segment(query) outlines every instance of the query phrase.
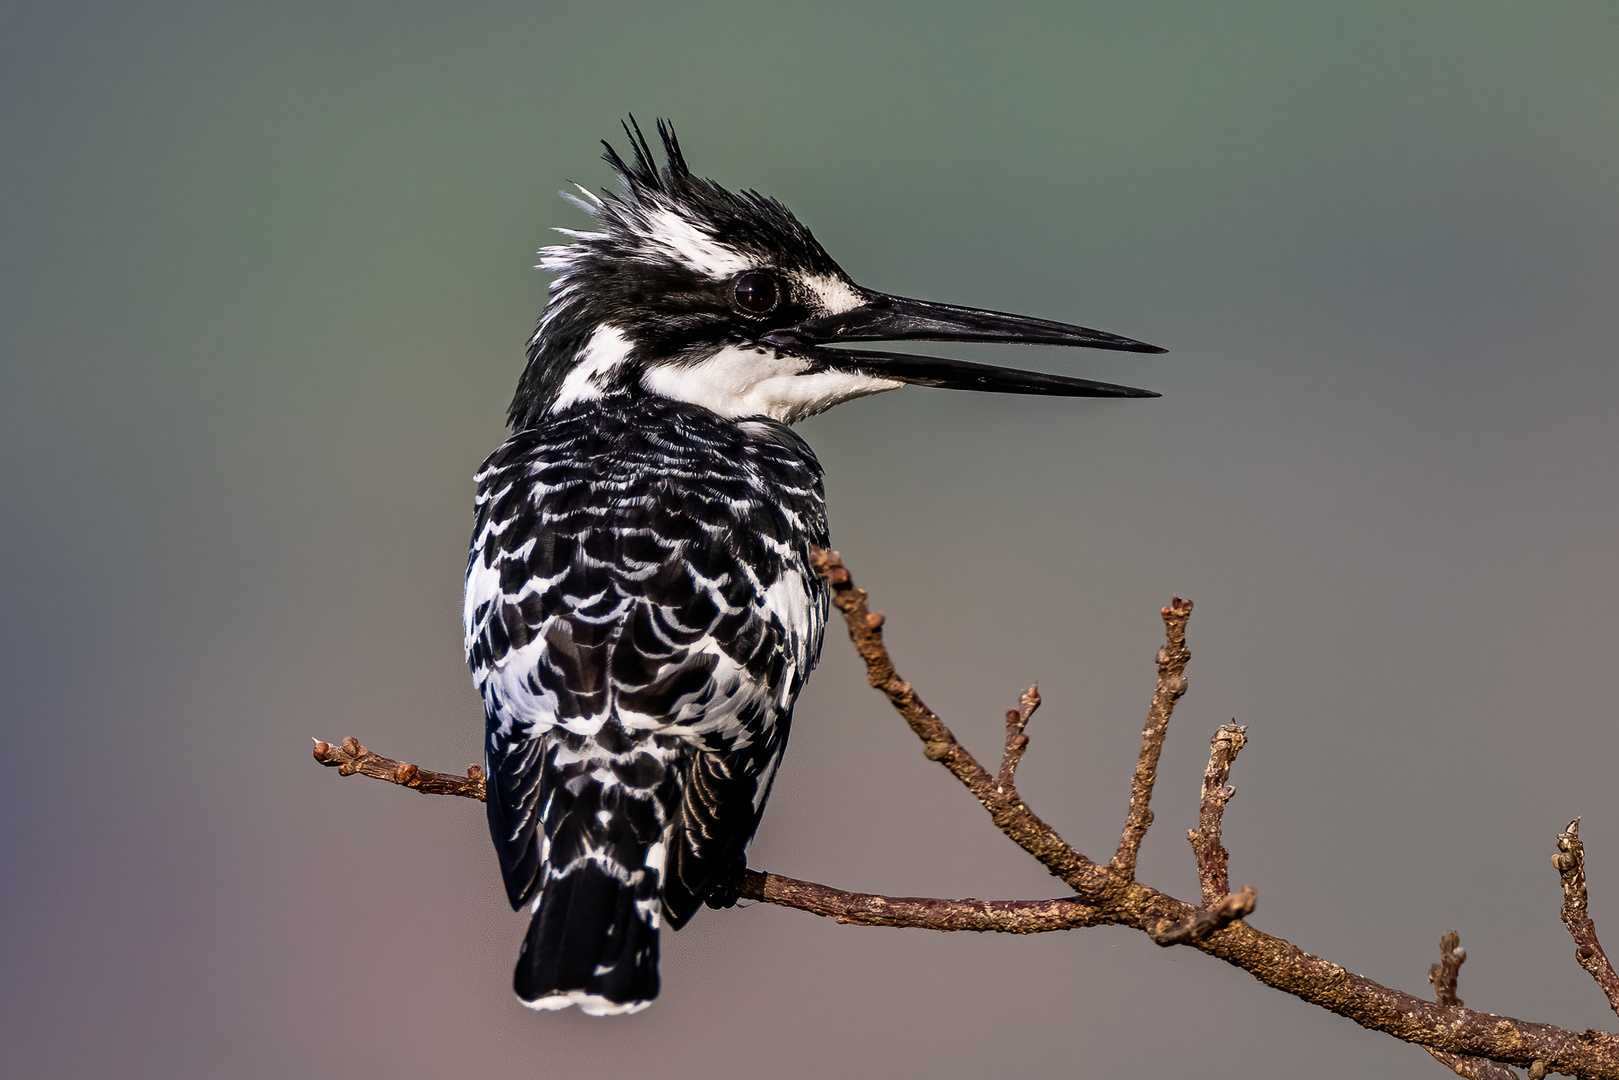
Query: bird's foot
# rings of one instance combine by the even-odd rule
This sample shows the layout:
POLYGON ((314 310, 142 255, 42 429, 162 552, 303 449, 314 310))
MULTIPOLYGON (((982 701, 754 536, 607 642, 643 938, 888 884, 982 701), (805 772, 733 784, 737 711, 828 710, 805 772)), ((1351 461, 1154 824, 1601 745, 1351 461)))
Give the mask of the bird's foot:
POLYGON ((705 898, 704 902, 710 909, 727 909, 735 906, 740 898, 734 882, 747 871, 746 859, 737 859, 731 871, 720 880, 705 898))

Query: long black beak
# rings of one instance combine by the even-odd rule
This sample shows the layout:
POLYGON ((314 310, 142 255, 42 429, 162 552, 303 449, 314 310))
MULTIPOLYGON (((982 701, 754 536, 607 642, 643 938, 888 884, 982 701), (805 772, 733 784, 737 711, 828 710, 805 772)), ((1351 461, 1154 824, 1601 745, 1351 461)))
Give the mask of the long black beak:
POLYGON ((867 302, 847 312, 813 318, 789 328, 772 331, 761 338, 766 343, 811 356, 830 367, 909 383, 946 388, 1058 396, 1109 397, 1158 397, 1158 393, 1118 385, 929 356, 827 348, 827 343, 914 340, 1047 344, 1149 353, 1163 353, 1165 349, 1098 330, 1029 317, 867 292, 867 302))

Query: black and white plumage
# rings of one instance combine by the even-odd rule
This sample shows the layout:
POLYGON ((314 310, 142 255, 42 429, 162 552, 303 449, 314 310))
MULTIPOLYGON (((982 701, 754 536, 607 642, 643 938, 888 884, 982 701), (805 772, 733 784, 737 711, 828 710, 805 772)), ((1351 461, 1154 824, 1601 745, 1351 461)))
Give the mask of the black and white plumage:
POLYGON ((659 923, 678 928, 742 866, 788 739, 794 702, 820 653, 829 591, 809 565, 810 548, 828 544, 821 469, 811 449, 786 425, 848 399, 912 384, 1087 396, 1151 396, 1123 387, 912 355, 844 351, 828 343, 901 339, 1012 340, 1158 352, 1150 346, 1079 327, 887 296, 857 287, 781 204, 753 193, 734 194, 689 173, 671 130, 659 123, 666 161, 660 169, 639 129, 629 127, 632 161, 607 148, 622 191, 575 200, 599 225, 541 253, 555 277, 509 417, 515 433, 480 468, 464 610, 466 653, 487 714, 488 817, 510 902, 533 910, 514 981, 520 999, 538 1009, 578 1006, 595 1015, 638 1011, 656 996, 659 923))
POLYGON ((648 1002, 657 991, 656 956, 660 902, 675 928, 687 921, 721 874, 732 871, 753 831, 786 742, 793 703, 820 650, 828 596, 807 565, 808 545, 827 543, 820 468, 808 446, 779 422, 731 422, 698 405, 651 397, 583 401, 512 437, 478 473, 477 530, 468 582, 469 653, 489 715, 489 815, 511 902, 538 902, 516 981, 523 999, 606 1013, 648 1002))

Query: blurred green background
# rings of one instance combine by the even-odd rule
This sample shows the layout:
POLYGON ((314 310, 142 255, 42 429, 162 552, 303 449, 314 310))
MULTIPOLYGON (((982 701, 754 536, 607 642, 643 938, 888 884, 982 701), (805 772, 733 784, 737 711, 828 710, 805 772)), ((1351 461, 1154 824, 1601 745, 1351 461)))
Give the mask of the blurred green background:
MULTIPOLYGON (((783 198, 860 283, 886 290, 1079 322, 1168 346, 1164 358, 960 349, 1163 391, 1153 403, 1046 401, 911 390, 852 403, 802 426, 826 465, 835 541, 889 623, 895 659, 966 741, 991 754, 1003 711, 1032 680, 1046 695, 1020 785, 1041 814, 1094 856, 1117 837, 1168 597, 1194 597, 1190 683, 1167 748, 1142 879, 1188 897, 1197 891, 1187 844, 1209 734, 1233 716, 1250 727, 1226 827, 1235 881, 1259 887, 1257 927, 1419 995, 1443 929, 1458 928, 1469 955, 1460 992, 1471 1006, 1579 1028, 1614 1024, 1559 923, 1554 834, 1583 813, 1595 918, 1619 936, 1619 735, 1613 722, 1619 258, 1619 7, 1609 3, 588 4, 49 2, 0 5, 0 710, 8 777, 0 789, 0 1037, 7 1075, 22 1077, 1096 1076, 1439 1077, 1427 1055, 1263 988, 1236 968, 1114 928, 1022 939, 852 928, 764 905, 707 913, 665 943, 665 997, 647 1014, 611 1021, 521 1010, 507 988, 524 920, 506 909, 480 811, 316 768, 308 739, 355 735, 381 752, 452 770, 478 756, 482 718, 460 658, 459 603, 474 467, 495 444, 545 286, 532 251, 581 216, 553 195, 567 181, 607 184, 597 144, 627 112, 673 118, 696 171, 783 198)), ((1063 890, 1004 840, 870 690, 840 633, 807 695, 753 864, 851 889, 1034 898, 1063 890)))

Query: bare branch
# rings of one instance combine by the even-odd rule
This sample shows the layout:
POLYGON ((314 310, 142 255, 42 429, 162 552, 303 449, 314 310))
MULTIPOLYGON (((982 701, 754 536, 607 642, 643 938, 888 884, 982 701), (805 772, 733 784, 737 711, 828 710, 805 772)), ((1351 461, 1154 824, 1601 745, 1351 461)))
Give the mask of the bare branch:
POLYGON ((1006 715, 1006 737, 1001 767, 997 779, 997 788, 1002 795, 1015 791, 1015 771, 1029 744, 1029 739, 1025 732, 1029 720, 1041 701, 1037 686, 1032 686, 1020 696, 1020 704, 1018 709, 1008 711, 1006 715))
MULTIPOLYGON (((1362 1026, 1443 1051, 1582 1076, 1619 1079, 1619 1036, 1602 1032, 1578 1032, 1459 1008, 1447 1009, 1357 975, 1237 919, 1189 945, 1246 970, 1260 981, 1351 1019, 1362 1026)), ((1198 909, 1096 863, 1071 848, 1012 791, 1000 800, 988 774, 897 673, 879 635, 883 619, 868 612, 866 591, 857 589, 836 552, 814 551, 811 564, 827 578, 872 685, 883 692, 923 742, 926 756, 945 765, 979 800, 1001 830, 1072 888, 1081 902, 1098 906, 1101 921, 1132 926, 1151 935, 1196 917, 1198 909)), ((1131 822, 1144 825, 1163 734, 1175 701, 1185 692, 1185 628, 1191 605, 1178 600, 1165 609, 1166 647, 1159 655, 1159 678, 1132 793, 1131 822)), ((1129 846, 1132 869, 1140 832, 1129 846)))
POLYGON ((1253 886, 1246 886, 1236 894, 1229 893, 1228 853, 1220 842, 1224 806, 1235 792, 1226 783, 1232 762, 1245 744, 1246 728, 1229 723, 1221 727, 1211 739, 1210 760, 1204 776, 1199 828, 1188 833, 1198 868, 1203 900, 1198 909, 1189 917, 1148 928, 1149 935, 1160 946, 1195 943, 1238 919, 1245 918, 1257 908, 1257 893, 1253 886))
POLYGON ((470 764, 464 776, 421 769, 417 766, 372 753, 354 738, 348 737, 338 747, 316 739, 313 750, 314 759, 323 765, 337 768, 340 775, 352 775, 356 772, 428 794, 454 795, 484 801, 486 797, 486 783, 482 767, 470 764))
POLYGON ((940 930, 1030 934, 1098 925, 1104 921, 1097 909, 1073 898, 1027 901, 993 901, 895 897, 850 892, 778 875, 747 871, 733 883, 739 897, 796 908, 831 918, 840 923, 940 930))
POLYGON ((1561 910, 1562 920, 1576 943, 1575 955, 1578 962, 1593 978, 1606 996, 1612 1009, 1619 1014, 1619 980, 1597 937, 1595 926, 1589 915, 1583 844, 1579 837, 1579 819, 1575 818, 1558 837, 1558 852, 1553 861, 1561 876, 1564 898, 1561 910))
MULTIPOLYGON (((844 923, 939 930, 1032 934, 1096 925, 1099 921, 1096 909, 1073 898, 1027 901, 894 897, 845 891, 784 876, 746 870, 730 883, 739 897, 800 909, 844 923)), ((363 775, 430 794, 457 796, 484 801, 487 793, 483 771, 473 764, 465 777, 431 771, 371 752, 351 736, 337 746, 316 740, 313 757, 321 764, 336 768, 341 775, 363 775)), ((1009 713, 1023 726, 1040 701, 1033 687, 1022 696, 1022 709, 1009 713)))
POLYGON ((1131 798, 1124 828, 1110 867, 1122 881, 1133 881, 1141 841, 1153 822, 1150 801, 1160 755, 1176 702, 1186 692, 1188 684, 1183 672, 1190 657, 1185 641, 1185 628, 1193 607, 1192 602, 1176 597, 1161 612, 1166 628, 1166 643, 1157 653, 1158 681, 1142 736, 1143 740, 1131 788, 1131 798))
POLYGON ((1224 807, 1236 792, 1227 783, 1231 766, 1246 742, 1246 728, 1234 723, 1221 726, 1211 740, 1211 753, 1204 777, 1198 829, 1189 831, 1188 838, 1193 848, 1201 885, 1204 907, 1213 907, 1229 894, 1228 852, 1222 845, 1222 823, 1224 807))
MULTIPOLYGON (((856 588, 836 553, 815 551, 812 562, 834 587, 833 599, 866 666, 871 684, 882 691, 923 743, 926 756, 942 764, 983 804, 998 828, 1075 891, 1074 897, 1039 901, 937 900, 852 893, 774 875, 745 872, 730 882, 740 896, 794 907, 850 923, 955 930, 1031 933, 1106 924, 1131 926, 1169 944, 1183 943, 1247 971, 1259 981, 1373 1029, 1438 1052, 1528 1067, 1533 1080, 1555 1072, 1601 1080, 1619 1080, 1619 1035, 1595 1031, 1578 1032, 1427 1001, 1374 982, 1252 927, 1242 917, 1254 908, 1251 888, 1198 908, 1133 880, 1135 854, 1150 818, 1148 801, 1170 712, 1185 689, 1185 626, 1191 605, 1179 600, 1164 610, 1167 644, 1159 659, 1159 677, 1132 792, 1130 818, 1120 845, 1120 867, 1098 864, 1072 848, 1025 804, 1011 782, 1027 742, 1023 730, 1038 698, 1031 692, 1008 722, 1008 738, 999 777, 987 772, 897 673, 881 639, 882 616, 868 610, 866 593, 856 588)), ((430 772, 373 754, 350 738, 339 749, 317 742, 316 759, 346 774, 359 772, 425 792, 483 798, 483 776, 474 766, 466 778, 430 772)), ((1566 875, 1584 864, 1572 843, 1558 863, 1566 875)), ((1208 806, 1216 821, 1199 820, 1212 852, 1220 807, 1208 806)), ((1205 884, 1219 882, 1212 869, 1204 875, 1205 884)), ((1582 874, 1578 910, 1584 915, 1582 874)))
MULTIPOLYGON (((1436 992, 1436 1000, 1439 1005, 1449 1007, 1460 1007, 1464 1002, 1457 996, 1458 970, 1467 957, 1460 945, 1458 932, 1452 930, 1446 932, 1441 939, 1441 960, 1430 968, 1429 979, 1436 992)), ((1516 1074, 1509 1068, 1483 1058, 1452 1054, 1424 1047, 1434 1058, 1453 1072, 1470 1080, 1517 1080, 1516 1074)))

